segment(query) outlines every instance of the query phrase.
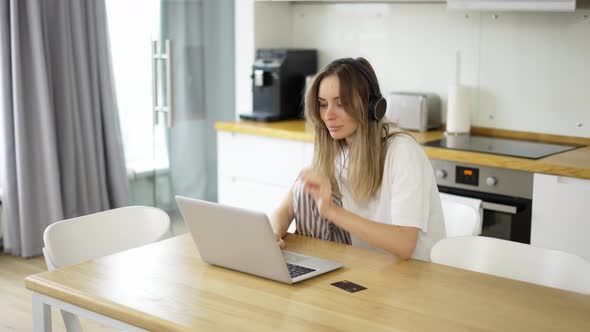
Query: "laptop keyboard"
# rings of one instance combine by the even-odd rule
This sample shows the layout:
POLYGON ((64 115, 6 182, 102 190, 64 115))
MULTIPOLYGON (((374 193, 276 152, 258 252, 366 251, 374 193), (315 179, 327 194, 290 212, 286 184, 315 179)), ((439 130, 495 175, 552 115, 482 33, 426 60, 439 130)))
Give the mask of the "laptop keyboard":
POLYGON ((313 269, 293 264, 287 263, 287 266, 290 274, 292 278, 293 278, 312 272, 317 270, 313 269))

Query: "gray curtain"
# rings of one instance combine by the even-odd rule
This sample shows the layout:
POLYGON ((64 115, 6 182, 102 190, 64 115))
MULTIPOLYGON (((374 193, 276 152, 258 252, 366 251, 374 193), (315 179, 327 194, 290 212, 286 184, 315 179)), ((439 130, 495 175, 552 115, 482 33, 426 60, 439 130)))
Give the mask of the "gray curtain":
POLYGON ((111 72, 107 32, 105 3, 101 0, 2 0, 0 4, 0 110, 4 125, 0 130, 6 145, 1 151, 0 160, 3 164, 3 215, 4 251, 27 257, 40 255, 43 246, 42 235, 45 228, 56 221, 125 205, 130 201, 111 72))

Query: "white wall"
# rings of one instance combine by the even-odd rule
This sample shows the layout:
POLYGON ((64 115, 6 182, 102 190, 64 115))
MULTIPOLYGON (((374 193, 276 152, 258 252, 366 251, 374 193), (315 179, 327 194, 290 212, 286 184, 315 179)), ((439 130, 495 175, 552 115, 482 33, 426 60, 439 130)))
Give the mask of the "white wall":
MULTIPOLYGON (((377 70, 383 92, 417 90, 437 93, 446 101, 447 86, 454 81, 456 66, 456 53, 460 55, 460 81, 471 87, 472 123, 477 126, 585 137, 590 137, 590 101, 587 97, 590 91, 590 20, 583 17, 590 14, 590 10, 579 10, 574 13, 499 13, 495 19, 493 13, 463 12, 447 11, 445 4, 410 4, 390 3, 352 4, 340 3, 275 3, 246 1, 243 6, 255 7, 254 26, 235 26, 241 30, 254 29, 254 48, 267 47, 300 47, 319 49, 319 66, 322 67, 335 58, 347 56, 366 56, 377 70)), ((242 72, 236 67, 237 78, 244 83, 238 86, 242 109, 251 107, 251 96, 249 76, 252 62, 241 62, 242 72), (248 75, 245 79, 238 75, 248 75)))
POLYGON ((234 24, 235 47, 234 53, 235 71, 235 94, 236 112, 235 116, 237 120, 239 114, 252 112, 253 99, 252 96, 252 86, 250 76, 252 73, 252 65, 254 61, 255 46, 254 45, 254 0, 238 0, 234 2, 234 24))

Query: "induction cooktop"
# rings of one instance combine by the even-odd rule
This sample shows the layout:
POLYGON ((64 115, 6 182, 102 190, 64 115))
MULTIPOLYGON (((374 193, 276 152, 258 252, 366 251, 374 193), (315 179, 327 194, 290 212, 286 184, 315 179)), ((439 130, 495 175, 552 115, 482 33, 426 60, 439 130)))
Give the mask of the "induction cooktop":
POLYGON ((578 148, 580 145, 573 145, 553 144, 525 141, 509 139, 467 135, 459 135, 457 136, 447 136, 443 139, 424 143, 425 146, 429 146, 457 150, 471 151, 517 157, 532 159, 539 159, 551 155, 578 148))

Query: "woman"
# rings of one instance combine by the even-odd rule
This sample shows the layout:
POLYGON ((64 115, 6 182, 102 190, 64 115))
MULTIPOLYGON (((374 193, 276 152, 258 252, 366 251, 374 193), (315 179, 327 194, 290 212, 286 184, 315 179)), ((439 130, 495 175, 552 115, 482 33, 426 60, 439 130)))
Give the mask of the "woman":
POLYGON ((381 96, 375 74, 369 62, 363 58, 346 58, 333 61, 316 76, 306 95, 305 101, 306 113, 315 130, 314 154, 312 167, 303 170, 293 188, 271 217, 271 223, 280 246, 284 246, 282 238, 294 217, 297 228, 296 233, 328 240, 384 250, 402 259, 415 258, 428 261, 430 248, 445 235, 441 204, 432 168, 422 149, 409 135, 393 130, 382 118, 385 112, 385 101, 381 96))

